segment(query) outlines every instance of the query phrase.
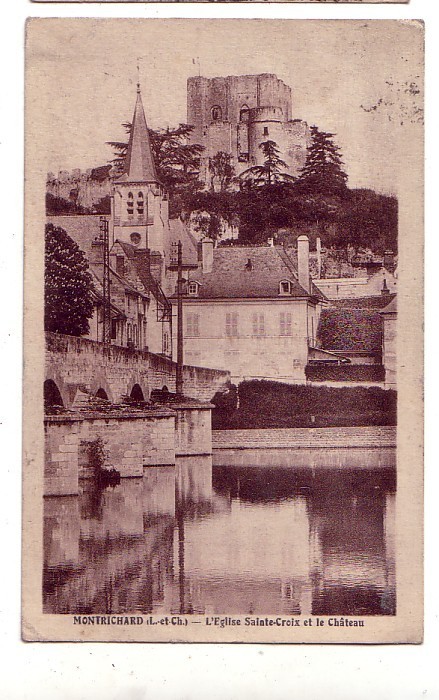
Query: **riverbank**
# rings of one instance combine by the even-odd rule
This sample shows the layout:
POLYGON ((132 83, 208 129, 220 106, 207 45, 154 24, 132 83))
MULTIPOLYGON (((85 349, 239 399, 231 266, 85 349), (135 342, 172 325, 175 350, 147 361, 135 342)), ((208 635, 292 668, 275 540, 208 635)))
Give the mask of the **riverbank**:
POLYGON ((220 430, 213 430, 212 435, 213 451, 231 449, 237 450, 252 449, 280 449, 357 448, 396 448, 396 426, 366 426, 362 427, 301 428, 287 428, 220 430))

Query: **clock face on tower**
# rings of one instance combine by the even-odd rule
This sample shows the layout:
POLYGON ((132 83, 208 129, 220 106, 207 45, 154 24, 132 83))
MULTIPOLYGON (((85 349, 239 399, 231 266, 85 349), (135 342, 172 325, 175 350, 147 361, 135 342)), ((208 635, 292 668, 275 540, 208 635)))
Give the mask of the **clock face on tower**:
POLYGON ((130 234, 130 239, 133 245, 139 245, 139 244, 141 240, 141 236, 138 232, 134 232, 130 234))

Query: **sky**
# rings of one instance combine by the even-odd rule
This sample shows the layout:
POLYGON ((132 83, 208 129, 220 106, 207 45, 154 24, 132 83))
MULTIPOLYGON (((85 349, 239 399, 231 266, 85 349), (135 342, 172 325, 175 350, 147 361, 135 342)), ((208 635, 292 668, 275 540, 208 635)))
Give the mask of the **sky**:
POLYGON ((273 72, 293 89, 293 116, 336 134, 335 140, 341 148, 351 187, 370 187, 385 193, 396 193, 398 173, 404 166, 401 143, 421 135, 423 28, 419 22, 326 20, 223 20, 33 19, 27 27, 27 78, 31 87, 27 99, 32 105, 32 119, 38 118, 38 145, 46 155, 47 171, 83 169, 104 164, 113 156, 105 141, 125 138, 121 123, 131 119, 134 107, 138 65, 148 126, 154 128, 186 122, 186 81, 189 76, 200 74, 208 77, 273 72))

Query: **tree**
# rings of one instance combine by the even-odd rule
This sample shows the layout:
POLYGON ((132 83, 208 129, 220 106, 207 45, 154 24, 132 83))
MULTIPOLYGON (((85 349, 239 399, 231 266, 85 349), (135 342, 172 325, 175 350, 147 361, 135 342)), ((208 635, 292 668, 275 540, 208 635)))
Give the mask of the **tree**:
POLYGON ((271 185, 279 183, 291 182, 295 179, 281 170, 288 169, 288 165, 280 157, 280 152, 276 143, 270 139, 258 145, 262 151, 264 156, 264 164, 253 166, 244 171, 240 176, 243 181, 251 186, 260 187, 266 185, 271 185))
MULTIPOLYGON (((151 147, 159 178, 171 195, 175 192, 200 189, 202 185, 198 179, 200 164, 200 156, 204 148, 201 144, 189 144, 188 139, 194 127, 186 124, 180 123, 178 127, 155 130, 149 129, 151 147)), ((122 171, 127 151, 128 142, 106 142, 113 148, 115 157, 111 162, 117 171, 122 171)), ((129 137, 133 125, 129 122, 124 122, 123 126, 129 137)))
POLYGON ((346 183, 348 178, 343 169, 344 164, 341 157, 339 147, 332 141, 335 134, 321 131, 315 126, 311 126, 311 140, 308 150, 305 164, 300 173, 296 184, 302 191, 317 194, 329 195, 334 194, 343 194, 347 188, 346 183))
POLYGON ((222 151, 218 151, 213 157, 209 158, 208 166, 211 177, 211 192, 225 192, 229 190, 230 186, 234 179, 235 173, 231 160, 231 154, 222 151))
POLYGON ((45 330, 53 332, 77 336, 89 333, 89 321, 93 312, 93 302, 92 298, 93 282, 85 255, 78 246, 63 229, 47 223, 45 233, 45 330))

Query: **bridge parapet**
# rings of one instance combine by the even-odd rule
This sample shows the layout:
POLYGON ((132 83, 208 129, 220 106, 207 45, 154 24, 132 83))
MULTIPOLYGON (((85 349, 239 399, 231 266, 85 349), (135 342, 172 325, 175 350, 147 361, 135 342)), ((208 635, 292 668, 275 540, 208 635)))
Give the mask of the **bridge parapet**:
MULTIPOLYGON (((66 408, 74 406, 78 396, 85 392, 107 398, 112 402, 119 402, 123 396, 132 396, 136 391, 136 398, 148 399, 152 390, 166 387, 171 392, 175 391, 176 364, 168 358, 145 351, 113 345, 105 346, 101 343, 83 338, 46 332, 46 381, 54 383, 66 408)), ((223 387, 230 381, 230 373, 226 371, 185 365, 183 369, 184 391, 187 396, 201 400, 208 401, 223 387)))

